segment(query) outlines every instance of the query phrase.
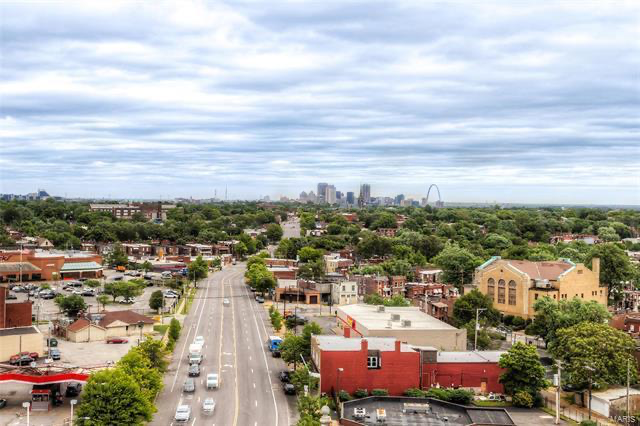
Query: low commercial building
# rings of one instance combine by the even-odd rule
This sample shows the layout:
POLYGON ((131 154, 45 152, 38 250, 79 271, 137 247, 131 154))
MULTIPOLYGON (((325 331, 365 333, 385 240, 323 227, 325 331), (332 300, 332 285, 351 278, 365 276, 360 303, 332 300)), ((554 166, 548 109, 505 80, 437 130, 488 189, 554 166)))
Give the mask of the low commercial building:
POLYGON ((275 266, 273 267, 267 267, 268 271, 272 273, 275 279, 287 279, 292 280, 296 279, 297 268, 289 267, 285 267, 275 266))
POLYGON ((421 346, 431 346, 440 350, 455 351, 461 351, 466 350, 466 329, 458 329, 435 318, 423 312, 418 307, 390 307, 361 304, 340 306, 337 310, 337 325, 346 337, 392 337, 412 345, 421 346))
POLYGON ((311 353, 314 364, 320 373, 320 391, 330 394, 342 390, 352 393, 359 389, 387 389, 391 395, 402 395, 405 390, 411 388, 418 388, 420 379, 419 366, 420 354, 407 345, 394 338, 372 338, 352 339, 339 336, 322 336, 312 336, 311 353))
POLYGON ((10 357, 21 352, 34 352, 41 356, 44 354, 44 338, 38 329, 34 326, 23 327, 5 328, 0 329, 0 362, 4 362, 9 361, 10 357))
MULTIPOLYGON (((625 421, 621 418, 625 416, 626 406, 626 397, 627 391, 626 387, 617 386, 611 387, 604 391, 599 391, 593 392, 592 396, 591 407, 593 411, 605 417, 614 419, 618 418, 621 424, 625 421)), ((637 413, 640 409, 640 390, 630 388, 629 393, 629 407, 631 413, 637 413)), ((586 393, 583 396, 585 406, 588 406, 588 397, 586 393)))
POLYGON ((358 302, 358 287, 356 281, 344 281, 336 283, 332 283, 332 289, 331 294, 333 305, 345 305, 354 304, 358 302))
POLYGON ((153 332, 154 320, 146 316, 129 310, 123 311, 108 311, 100 314, 101 318, 98 322, 98 325, 106 330, 106 337, 135 336, 142 334, 153 332))
POLYGON ((106 329, 84 318, 80 318, 66 328, 66 339, 74 343, 98 341, 102 341, 106 340, 107 334, 106 329))
POLYGON ((607 307, 608 294, 606 286, 600 286, 599 276, 600 272, 600 260, 596 258, 592 259, 592 269, 587 268, 584 264, 576 264, 568 260, 535 262, 523 260, 508 260, 495 256, 476 269, 473 286, 493 300, 493 306, 505 315, 513 315, 528 319, 535 317, 533 305, 539 298, 548 297, 554 300, 569 300, 575 297, 587 301, 595 301, 607 307))
POLYGON ((504 386, 499 382, 500 375, 505 371, 498 366, 499 359, 505 351, 466 351, 462 352, 440 351, 434 348, 420 348, 422 356, 422 377, 421 384, 423 388, 437 387, 454 388, 461 387, 483 393, 493 392, 498 393, 504 393, 504 386))
POLYGON ((515 423, 507 411, 503 408, 467 407, 430 398, 391 397, 377 397, 373 396, 365 398, 344 402, 340 424, 344 426, 362 426, 376 424, 399 425, 448 425, 455 426, 488 425, 504 426, 515 425, 515 423), (366 418, 362 418, 355 413, 366 413, 366 418))
POLYGON ((68 278, 78 278, 82 277, 91 278, 101 277, 103 272, 102 257, 95 253, 71 251, 15 250, 0 251, 0 282, 19 281, 22 274, 22 281, 53 280, 68 278))

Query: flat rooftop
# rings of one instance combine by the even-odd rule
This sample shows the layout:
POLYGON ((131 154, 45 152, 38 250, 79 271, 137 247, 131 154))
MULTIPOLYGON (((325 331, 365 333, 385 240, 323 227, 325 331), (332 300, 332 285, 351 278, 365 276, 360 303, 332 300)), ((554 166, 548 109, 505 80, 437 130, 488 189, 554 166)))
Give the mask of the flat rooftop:
MULTIPOLYGON (((347 338, 342 336, 332 335, 318 335, 313 337, 315 338, 319 348, 322 350, 333 351, 359 351, 361 348, 362 338, 347 338)), ((397 339, 392 337, 367 337, 368 347, 370 350, 391 351, 395 351, 395 343, 397 339)), ((402 343, 401 346, 401 352, 414 352, 414 349, 410 345, 402 343)))
POLYGON ((445 351, 437 353, 437 361, 440 363, 497 363, 502 355, 507 352, 503 351, 468 351, 462 352, 445 351))
POLYGON ((456 328, 423 312, 417 307, 385 307, 384 312, 378 312, 378 306, 374 305, 360 304, 353 304, 338 307, 338 312, 342 312, 352 318, 358 323, 370 330, 381 330, 385 329, 404 330, 456 330, 456 328), (411 327, 402 327, 402 320, 411 320, 411 327), (400 320, 395 321, 391 321, 391 317, 395 314, 400 315, 400 320))
POLYGON ((381 408, 385 410, 386 420, 383 424, 387 426, 432 425, 453 425, 457 426, 476 425, 511 425, 515 424, 506 411, 501 408, 486 408, 466 407, 461 405, 449 403, 429 398, 391 397, 370 397, 361 399, 345 402, 343 418, 362 425, 380 425, 376 418, 376 409, 381 408), (358 419, 354 417, 354 408, 364 409, 366 413, 365 419, 358 419))
POLYGON ((27 334, 40 334, 39 330, 34 326, 28 326, 26 327, 20 327, 0 329, 0 336, 26 335, 27 334))

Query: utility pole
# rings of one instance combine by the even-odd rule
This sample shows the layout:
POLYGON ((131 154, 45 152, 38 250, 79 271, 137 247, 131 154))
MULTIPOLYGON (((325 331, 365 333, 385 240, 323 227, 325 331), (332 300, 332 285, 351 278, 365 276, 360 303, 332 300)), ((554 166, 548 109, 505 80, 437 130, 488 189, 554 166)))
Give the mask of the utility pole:
POLYGON ((474 351, 477 351, 477 341, 479 325, 479 315, 480 311, 484 311, 488 309, 486 308, 477 308, 476 311, 475 331, 474 342, 474 351))
POLYGON ((627 359, 627 375, 626 396, 626 422, 627 426, 631 425, 630 424, 630 394, 629 396, 630 390, 630 360, 631 354, 627 359))
POLYGON ((589 393, 588 408, 588 419, 591 420, 591 409, 592 403, 591 405, 592 399, 592 384, 593 380, 592 379, 592 375, 594 371, 594 368, 590 366, 585 366, 584 369, 588 371, 589 371, 589 385, 588 389, 589 393))
POLYGON ((556 411, 555 424, 559 424, 560 416, 560 402, 561 380, 561 361, 558 361, 557 368, 558 368, 557 381, 556 402, 556 411))

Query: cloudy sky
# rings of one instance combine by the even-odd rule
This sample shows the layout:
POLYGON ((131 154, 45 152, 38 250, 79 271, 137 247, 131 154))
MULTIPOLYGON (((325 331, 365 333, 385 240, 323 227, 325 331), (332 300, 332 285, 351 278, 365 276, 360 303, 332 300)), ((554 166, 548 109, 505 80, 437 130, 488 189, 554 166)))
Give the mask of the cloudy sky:
POLYGON ((639 72, 640 68, 640 3, 616 1, 536 2, 327 2, 266 3, 160 2, 1 2, 0 155, 0 193, 27 193, 41 187, 56 195, 103 197, 210 197, 223 194, 226 185, 232 198, 299 194, 324 180, 344 191, 356 191, 360 181, 372 184, 372 195, 425 195, 428 184, 437 183, 445 201, 472 201, 640 204, 639 72))

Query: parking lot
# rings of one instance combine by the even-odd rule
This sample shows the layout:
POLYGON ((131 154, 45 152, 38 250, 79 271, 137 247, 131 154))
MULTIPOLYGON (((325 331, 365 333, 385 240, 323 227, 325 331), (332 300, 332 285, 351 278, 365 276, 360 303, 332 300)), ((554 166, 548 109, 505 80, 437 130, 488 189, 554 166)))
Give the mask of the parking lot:
MULTIPOLYGON (((111 298, 110 303, 103 307, 97 300, 97 296, 103 287, 96 288, 97 292, 95 296, 82 296, 89 307, 89 312, 98 312, 104 309, 108 311, 115 311, 119 310, 130 309, 142 314, 154 313, 149 306, 149 298, 153 292, 164 287, 155 284, 165 282, 160 278, 160 274, 152 273, 154 286, 149 287, 145 287, 142 295, 136 297, 133 303, 127 304, 123 303, 122 298, 118 298, 115 304, 111 298)), ((59 310, 53 299, 44 299, 29 297, 27 293, 20 293, 10 292, 17 297, 16 302, 24 301, 28 299, 33 300, 33 314, 37 321, 44 321, 58 319, 61 315, 59 310)), ((110 282, 114 282, 116 277, 120 277, 124 281, 139 278, 126 275, 110 270, 106 270, 104 278, 100 280, 102 285, 110 282)), ((72 294, 73 290, 62 290, 67 283, 63 281, 47 282, 56 293, 67 295, 72 294)), ((166 302, 169 307, 174 303, 175 299, 166 299, 166 302)), ((45 282, 33 282, 32 284, 40 286, 45 282)), ((74 290, 82 290, 84 286, 74 287, 74 290)))

